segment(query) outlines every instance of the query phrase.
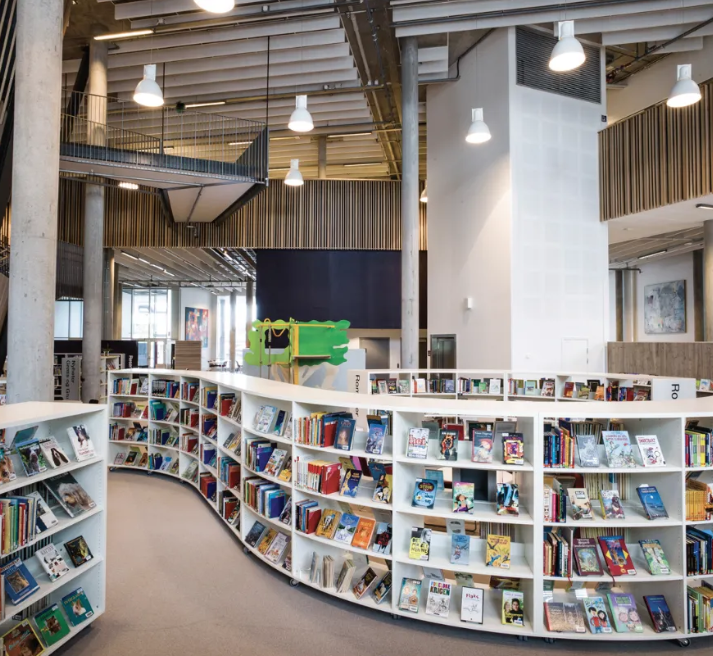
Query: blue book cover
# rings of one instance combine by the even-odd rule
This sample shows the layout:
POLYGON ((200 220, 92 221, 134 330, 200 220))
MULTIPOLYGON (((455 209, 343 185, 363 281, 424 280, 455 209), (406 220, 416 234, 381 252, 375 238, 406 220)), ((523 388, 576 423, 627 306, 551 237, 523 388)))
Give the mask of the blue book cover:
POLYGON ((369 427, 369 432, 365 448, 365 452, 377 455, 381 455, 383 451, 383 447, 385 434, 385 426, 381 424, 371 424, 369 427))
POLYGON ((339 418, 336 429, 336 436, 334 444, 334 448, 335 448, 347 451, 351 450, 354 431, 355 430, 356 420, 349 418, 339 418))
POLYGON ((267 504, 266 512, 266 516, 270 518, 277 518, 281 515, 286 503, 286 496, 284 491, 280 490, 270 494, 267 504))
POLYGON ((362 476, 362 472, 357 470, 346 470, 340 491, 340 495, 355 498, 357 495, 359 484, 362 476))
POLYGON ((470 536, 463 534, 451 534, 451 546, 450 563, 458 565, 469 565, 470 545, 470 536))
POLYGON ((657 633, 666 632, 675 632, 677 629, 671 612, 663 595, 643 596, 650 615, 654 628, 657 633))
POLYGON ((415 482, 412 502, 412 506, 417 507, 430 509, 434 508, 437 490, 437 481, 429 479, 417 479, 415 482))
POLYGON ((445 490, 444 481, 444 475, 443 470, 439 469, 432 469, 426 468, 425 471, 426 478, 437 481, 437 492, 441 492, 445 490))
POLYGON ((90 617, 94 614, 93 609, 82 587, 80 587, 62 598, 61 602, 65 612, 72 625, 76 626, 90 617))
POLYGON ((5 588, 13 604, 17 604, 25 599, 38 590, 39 586, 26 566, 20 558, 16 558, 0 569, 0 573, 4 576, 5 588))
POLYGON ((359 521, 359 517, 347 513, 343 513, 340 519, 334 538, 335 541, 343 542, 349 544, 350 544, 354 536, 359 521))
POLYGON ((651 520, 669 517, 658 491, 655 486, 642 486, 637 488, 637 492, 648 518, 651 520))
POLYGON ((255 463, 256 463, 256 471, 263 471, 265 468, 275 447, 273 446, 263 446, 257 448, 255 463))

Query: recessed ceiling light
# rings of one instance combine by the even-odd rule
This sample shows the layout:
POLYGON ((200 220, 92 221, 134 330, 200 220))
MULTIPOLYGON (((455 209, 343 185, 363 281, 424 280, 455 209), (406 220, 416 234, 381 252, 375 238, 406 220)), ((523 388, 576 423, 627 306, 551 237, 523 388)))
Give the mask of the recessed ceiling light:
POLYGON ((361 132, 359 133, 349 133, 337 134, 327 135, 327 138, 341 138, 352 137, 371 136, 373 132, 361 132))
POLYGON ((251 143, 251 141, 239 141, 235 142, 229 142, 229 146, 247 145, 251 143))
POLYGON ((216 101, 212 102, 196 103, 190 104, 186 104, 184 108, 195 108, 211 106, 216 106, 225 105, 227 101, 216 101))
POLYGON ((130 182, 122 181, 123 182, 119 182, 118 186, 121 188, 132 190, 138 190, 139 186, 138 184, 130 182))
POLYGON ((127 252, 122 251, 122 254, 134 260, 138 260, 139 259, 135 256, 127 252))
POLYGON ((638 260, 642 260, 667 253, 669 251, 666 249, 663 250, 651 253, 638 257, 638 260))
POLYGON ((696 203, 696 208, 701 209, 709 210, 713 210, 713 206, 712 204, 702 203, 698 203, 697 205, 696 203))
POLYGON ((153 34, 153 29, 145 29, 143 30, 139 30, 116 33, 100 35, 94 37, 94 40, 100 41, 107 40, 113 40, 137 37, 138 36, 144 36, 148 35, 153 34))

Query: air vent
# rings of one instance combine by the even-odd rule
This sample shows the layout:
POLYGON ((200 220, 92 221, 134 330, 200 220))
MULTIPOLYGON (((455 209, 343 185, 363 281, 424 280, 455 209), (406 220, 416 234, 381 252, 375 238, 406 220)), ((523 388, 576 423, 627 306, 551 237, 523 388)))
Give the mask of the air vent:
POLYGON ((558 40, 553 36, 523 28, 517 28, 516 54, 517 60, 517 84, 595 103, 601 103, 601 77, 600 52, 598 48, 583 44, 586 60, 582 66, 571 72, 553 72, 548 68, 550 53, 558 40))

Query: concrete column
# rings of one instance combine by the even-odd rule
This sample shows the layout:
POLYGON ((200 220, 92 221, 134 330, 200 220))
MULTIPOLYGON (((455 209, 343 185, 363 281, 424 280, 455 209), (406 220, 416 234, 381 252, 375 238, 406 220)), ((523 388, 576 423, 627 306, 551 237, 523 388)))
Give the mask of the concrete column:
POLYGON ((416 37, 408 37, 401 40, 402 108, 402 248, 401 284, 402 294, 401 322, 402 326, 401 349, 401 368, 418 368, 419 326, 419 152, 418 101, 418 72, 417 41, 416 37))
POLYGON ((249 334, 252 329, 254 296, 254 281, 248 280, 246 284, 246 324, 245 328, 246 332, 246 348, 250 348, 249 339, 249 334))
POLYGON ((318 179, 327 179, 327 135, 322 135, 318 137, 318 179))
POLYGON ((114 250, 109 248, 104 250, 104 268, 103 291, 103 340, 114 340, 114 319, 115 297, 115 263, 114 250))
POLYGON ((633 269, 626 269, 622 271, 623 303, 622 315, 623 333, 622 337, 624 342, 636 342, 636 303, 637 281, 638 271, 633 269))
POLYGON ((706 220, 704 224, 703 276, 704 337, 706 341, 713 341, 713 220, 706 220))
POLYGON ((115 262, 114 269, 114 283, 113 306, 113 315, 112 340, 120 340, 122 337, 123 301, 123 288, 119 281, 119 277, 120 265, 115 262))
MULTIPOLYGON (((84 293, 82 365, 82 400, 86 402, 100 398, 100 364, 102 331, 104 323, 103 300, 104 244, 104 216, 105 200, 104 187, 99 185, 85 184, 85 204, 83 258, 83 285, 84 293)), ((88 143, 97 146, 104 146, 106 141, 107 43, 91 40, 90 47, 89 78, 87 99, 88 131, 88 143)))
POLYGON ((229 367, 230 371, 235 371, 236 355, 236 340, 237 332, 236 328, 237 324, 236 319, 236 312, 238 291, 232 290, 230 296, 229 310, 230 312, 230 331, 229 354, 229 358, 230 362, 229 367))
POLYGON ((12 176, 12 229, 11 252, 12 270, 10 280, 8 313, 8 335, 9 369, 7 403, 29 401, 53 401, 54 310, 56 275, 57 219, 59 173, 59 145, 61 106, 62 36, 63 5, 60 1, 24 0, 17 3, 16 32, 14 140, 15 146, 12 176))

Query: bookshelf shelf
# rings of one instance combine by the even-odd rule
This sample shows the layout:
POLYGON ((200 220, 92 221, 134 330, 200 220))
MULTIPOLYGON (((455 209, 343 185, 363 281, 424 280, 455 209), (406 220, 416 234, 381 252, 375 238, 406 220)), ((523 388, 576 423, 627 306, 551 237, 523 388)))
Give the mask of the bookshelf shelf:
MULTIPOLYGON (((684 639, 705 635, 684 633, 687 625, 686 588, 713 576, 686 576, 686 526, 713 527, 713 520, 685 522, 685 474, 699 471, 707 482, 705 468, 685 468, 684 430, 687 419, 695 418, 713 428, 713 398, 682 398, 676 403, 663 403, 659 388, 669 379, 606 374, 521 374, 513 372, 487 372, 488 377, 502 379, 502 392, 490 394, 444 392, 373 394, 362 378, 360 393, 341 393, 226 373, 149 371, 149 379, 171 377, 200 385, 195 402, 181 401, 181 408, 197 408, 201 428, 204 418, 218 416, 215 440, 199 435, 200 443, 216 445, 221 461, 229 459, 241 465, 240 482, 254 475, 291 492, 293 525, 264 517, 242 502, 242 494, 219 481, 220 467, 198 466, 198 471, 216 476, 216 502, 207 503, 243 542, 256 521, 291 538, 279 563, 272 563, 247 543, 244 549, 283 575, 326 594, 366 607, 436 625, 519 636, 580 640, 633 641, 684 639), (559 418, 581 421, 617 421, 632 435, 657 435, 667 463, 666 467, 644 468, 637 454, 637 468, 544 468, 544 426, 559 418), (354 499, 335 493, 326 495, 247 467, 236 453, 222 446, 232 432, 240 437, 243 455, 249 440, 257 438, 288 447, 295 477, 298 463, 310 460, 338 463, 341 456, 386 462, 393 466, 391 505, 372 500, 374 480, 365 474, 354 499), (470 441, 459 442, 457 461, 439 460, 433 443, 429 443, 429 458, 416 460, 406 456, 408 429, 436 417, 445 422, 494 420, 503 416, 517 420, 517 430, 524 435, 525 465, 503 465, 501 443, 493 446, 493 463, 472 463, 470 441), (543 602, 544 588, 554 581, 554 600, 582 604, 572 591, 564 592, 571 582, 586 586, 589 596, 607 594, 593 590, 598 583, 614 583, 614 590, 634 594, 644 633, 583 634, 550 632, 546 629, 543 602), (591 529, 573 536, 624 534, 638 574, 626 577, 599 576, 566 578, 543 575, 542 539, 546 529, 591 529), (604 484, 627 485, 622 496, 626 519, 609 521, 602 517, 598 499, 590 494, 596 519, 575 521, 569 513, 565 523, 544 522, 543 502, 545 479, 590 476, 604 484), (392 525, 391 554, 386 555, 295 530, 296 503, 315 500, 322 510, 332 508, 392 525), (357 423, 351 451, 300 444, 288 437, 257 431, 256 420, 265 404, 300 420, 316 413, 351 412, 357 423), (384 602, 377 605, 369 592, 359 601, 350 590, 342 594, 309 580, 313 556, 333 558, 336 577, 346 557, 358 564, 350 589, 370 566, 380 576, 387 566, 393 575, 393 588, 384 602), (486 474, 490 483, 513 480, 520 486, 519 516, 498 515, 492 489, 475 504, 473 513, 452 513, 451 481, 464 481, 486 474), (640 378, 650 383, 652 400, 633 403, 564 398, 564 383, 586 383, 590 378, 631 388, 640 378), (453 585, 449 616, 441 618, 425 614, 429 570, 441 570, 453 585), (502 624, 502 590, 489 577, 518 581, 524 597, 525 627, 502 624), (425 469, 443 469, 447 491, 438 495, 433 510, 411 507, 415 479, 425 477, 425 469), (366 415, 389 410, 394 418, 382 455, 366 454, 366 415), (655 633, 644 604, 642 595, 665 594, 679 630, 671 633, 655 633), (461 589, 472 575, 473 586, 485 588, 483 625, 460 621, 461 589), (485 566, 485 534, 509 535, 511 539, 511 566, 508 570, 485 566), (471 539, 469 565, 450 563, 450 520, 464 520, 471 539), (636 485, 656 485, 671 518, 649 521, 637 499, 636 485), (651 576, 637 541, 658 539, 667 554, 672 574, 651 576), (398 610, 400 585, 403 578, 423 579, 419 614, 398 610), (554 379, 554 397, 509 393, 510 379, 554 379), (412 528, 433 529, 429 561, 415 561, 408 557, 412 528), (240 528, 231 526, 221 512, 223 497, 241 500, 240 528), (241 403, 238 421, 219 414, 222 395, 234 395, 241 403), (217 391, 217 411, 202 406, 205 391, 217 391), (282 566, 285 555, 290 554, 291 571, 282 566)), ((466 375, 477 377, 477 372, 398 371, 392 377, 409 381, 421 374, 428 380, 466 375)), ((180 451, 181 474, 196 456, 180 451)), ((138 377, 139 371, 109 372, 109 381, 114 377, 138 377)), ((201 430, 179 426, 181 434, 200 434, 201 430)), ((607 462, 600 446, 601 463, 607 462)))

